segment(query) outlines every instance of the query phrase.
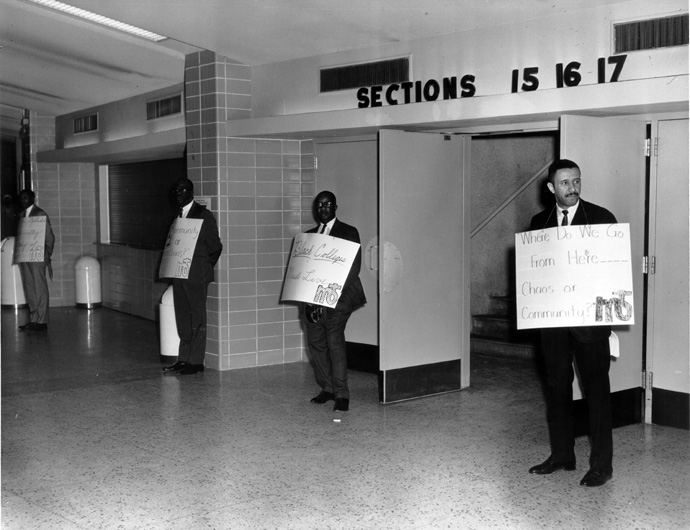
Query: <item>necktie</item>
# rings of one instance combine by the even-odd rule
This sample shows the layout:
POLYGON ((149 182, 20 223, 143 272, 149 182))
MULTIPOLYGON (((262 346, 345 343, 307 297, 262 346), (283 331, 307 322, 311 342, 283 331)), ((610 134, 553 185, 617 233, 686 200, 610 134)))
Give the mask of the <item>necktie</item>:
POLYGON ((323 224, 319 233, 320 234, 324 234, 326 227, 326 226, 327 225, 323 224))
POLYGON ((562 224, 561 226, 568 226, 568 210, 566 209, 567 210, 562 210, 563 215, 562 224))
POLYGON ((183 208, 180 208, 179 211, 179 218, 182 218, 183 216, 183 208))

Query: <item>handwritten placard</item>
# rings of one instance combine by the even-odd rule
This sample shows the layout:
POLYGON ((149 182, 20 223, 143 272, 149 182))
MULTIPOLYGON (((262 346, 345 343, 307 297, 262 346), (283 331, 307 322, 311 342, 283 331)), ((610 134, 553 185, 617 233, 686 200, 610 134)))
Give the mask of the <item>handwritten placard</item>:
POLYGON ((337 303, 354 260, 360 247, 360 244, 338 238, 312 233, 304 233, 296 236, 294 240, 288 264, 282 292, 281 301, 299 301, 334 308, 337 303))
POLYGON ((170 228, 167 240, 164 248, 163 255, 158 275, 162 278, 168 278, 187 279, 189 274, 190 269, 194 252, 203 221, 203 219, 176 218, 170 228))
POLYGON ((602 224, 551 228, 516 234, 516 285, 517 325, 518 329, 634 324, 634 308, 629 224, 602 224))
POLYGON ((13 263, 33 262, 43 262, 45 258, 45 248, 46 216, 35 216, 33 217, 23 217, 19 220, 17 236, 17 240, 14 251, 13 263))

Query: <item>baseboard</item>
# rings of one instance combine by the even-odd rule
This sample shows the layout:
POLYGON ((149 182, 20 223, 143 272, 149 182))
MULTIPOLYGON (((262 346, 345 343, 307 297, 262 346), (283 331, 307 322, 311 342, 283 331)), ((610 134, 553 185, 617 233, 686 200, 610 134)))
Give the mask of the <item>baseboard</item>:
POLYGON ((690 394, 657 388, 653 388, 652 393, 652 424, 660 425, 690 430, 690 394))
POLYGON ((461 390, 461 361, 458 359, 449 361, 390 370, 379 373, 379 397, 381 403, 389 403, 449 392, 461 390))
MULTIPOLYGON (((614 428, 640 423, 642 420, 642 414, 643 392, 642 388, 633 388, 625 390, 611 393, 612 423, 614 428)), ((588 409, 585 399, 580 399, 573 402, 574 430, 576 437, 585 436, 589 434, 588 409)))
POLYGON ((379 346, 352 342, 346 342, 346 349, 348 369, 373 374, 378 374, 379 370, 379 346))

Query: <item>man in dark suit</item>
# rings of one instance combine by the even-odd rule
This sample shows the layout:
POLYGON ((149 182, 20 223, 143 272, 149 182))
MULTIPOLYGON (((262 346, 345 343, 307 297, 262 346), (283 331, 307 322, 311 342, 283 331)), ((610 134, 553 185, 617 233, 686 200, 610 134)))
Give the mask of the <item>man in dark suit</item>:
MULTIPOLYGON (((574 447, 573 414, 572 407, 573 355, 576 361, 588 408, 591 445, 590 468, 579 484, 585 486, 602 486, 612 477, 612 456, 613 450, 609 371, 610 363, 609 336, 612 329, 608 326, 591 326, 564 328, 545 328, 541 330, 541 341, 548 381, 547 410, 551 449, 551 454, 545 462, 531 468, 529 473, 545 475, 560 469, 574 470, 576 466, 574 447)), ((532 217, 530 230, 569 225, 587 225, 617 223, 615 216, 604 208, 580 199, 581 181, 580 169, 575 162, 563 159, 553 163, 549 169, 547 186, 554 195, 557 204, 532 217)))
MULTIPOLYGON (((322 404, 330 400, 335 400, 334 411, 349 411, 349 394, 345 331, 347 322, 352 312, 365 304, 366 300, 359 276, 361 265, 361 247, 353 263, 340 296, 334 308, 304 304, 302 313, 307 332, 308 344, 314 367, 316 381, 321 388, 321 392, 311 399, 311 403, 322 404)), ((337 201, 335 195, 327 190, 317 194, 314 203, 314 213, 319 225, 306 233, 321 233, 360 244, 359 232, 356 228, 336 219, 337 201)))
POLYGON ((39 262, 25 262, 19 263, 19 267, 26 301, 29 308, 29 322, 19 326, 19 330, 42 331, 47 331, 49 304, 49 292, 46 274, 47 270, 52 280, 52 273, 51 258, 55 242, 55 238, 48 214, 35 204, 35 193, 28 188, 20 192, 19 200, 23 210, 19 217, 46 217, 44 248, 44 259, 39 262))
POLYGON ((179 216, 189 218, 203 220, 194 251, 189 273, 187 279, 172 278, 174 308, 178 335, 180 340, 177 362, 162 369, 167 372, 172 372, 178 375, 190 375, 204 371, 207 319, 206 306, 208 286, 214 279, 214 267, 220 256, 222 248, 216 219, 206 207, 194 201, 193 183, 185 178, 177 181, 173 187, 173 196, 180 210, 179 216))

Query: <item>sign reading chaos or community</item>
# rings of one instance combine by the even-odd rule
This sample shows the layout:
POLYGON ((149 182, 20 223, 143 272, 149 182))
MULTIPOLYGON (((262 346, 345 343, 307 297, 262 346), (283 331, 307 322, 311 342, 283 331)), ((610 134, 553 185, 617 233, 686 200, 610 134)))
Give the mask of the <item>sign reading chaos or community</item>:
POLYGON ((518 329, 634 324, 634 308, 629 224, 602 224, 551 228, 520 233, 516 234, 516 283, 517 325, 518 329))
POLYGON ((164 250, 159 272, 160 278, 167 278, 186 279, 188 278, 194 252, 203 221, 202 219, 176 218, 170 228, 164 250))
POLYGON ((281 301, 298 301, 332 308, 336 306, 348 275, 361 244, 334 237, 313 233, 303 233, 295 236, 288 264, 282 292, 281 301))
POLYGON ((13 263, 33 262, 43 262, 45 257, 46 216, 34 216, 32 217, 23 217, 19 220, 17 236, 14 252, 13 263))

